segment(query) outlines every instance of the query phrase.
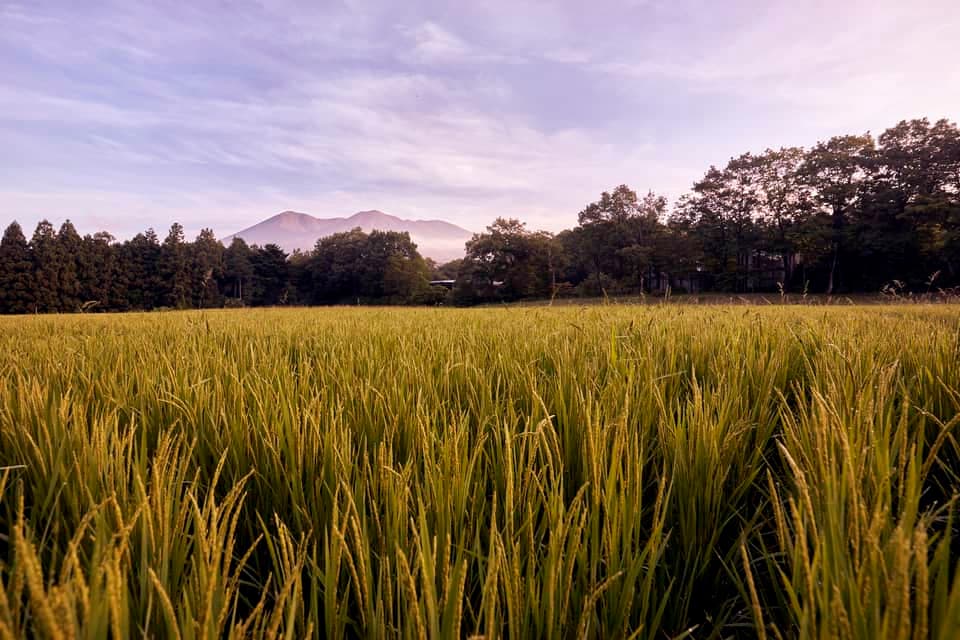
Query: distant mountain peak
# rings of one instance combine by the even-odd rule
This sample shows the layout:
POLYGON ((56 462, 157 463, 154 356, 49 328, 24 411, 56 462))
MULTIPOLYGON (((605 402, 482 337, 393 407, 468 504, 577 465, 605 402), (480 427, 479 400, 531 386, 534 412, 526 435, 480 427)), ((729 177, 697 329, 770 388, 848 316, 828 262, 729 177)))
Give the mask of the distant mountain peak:
POLYGON ((472 236, 471 232, 451 223, 441 220, 408 220, 374 209, 357 212, 347 217, 327 218, 318 218, 309 214, 290 210, 284 211, 223 239, 227 244, 235 237, 240 237, 248 243, 257 245, 276 244, 288 251, 312 249, 319 238, 358 227, 367 232, 374 230, 408 232, 422 255, 441 262, 463 257, 466 243, 472 236))
POLYGON ((309 232, 317 219, 307 214, 288 210, 275 215, 259 224, 264 225, 266 224, 275 225, 289 232, 309 232))
POLYGON ((358 212, 350 216, 346 219, 353 221, 388 221, 392 222, 396 221, 401 222, 420 222, 418 221, 405 221, 395 216, 390 215, 378 210, 368 210, 364 211, 358 212))

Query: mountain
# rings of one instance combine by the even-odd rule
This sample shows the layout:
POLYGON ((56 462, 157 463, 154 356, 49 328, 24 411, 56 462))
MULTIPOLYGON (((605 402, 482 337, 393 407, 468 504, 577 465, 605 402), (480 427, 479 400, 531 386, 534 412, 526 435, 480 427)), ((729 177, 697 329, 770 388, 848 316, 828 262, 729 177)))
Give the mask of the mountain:
POLYGON ((441 263, 463 257, 465 244, 472 236, 471 232, 453 224, 439 220, 406 220, 375 210, 357 212, 349 217, 327 218, 318 218, 304 213, 285 211, 223 239, 228 246, 234 237, 240 237, 248 243, 262 246, 272 243, 278 245, 288 252, 297 249, 307 251, 313 248, 318 238, 359 227, 368 233, 373 230, 409 232, 411 239, 416 243, 420 253, 441 263))

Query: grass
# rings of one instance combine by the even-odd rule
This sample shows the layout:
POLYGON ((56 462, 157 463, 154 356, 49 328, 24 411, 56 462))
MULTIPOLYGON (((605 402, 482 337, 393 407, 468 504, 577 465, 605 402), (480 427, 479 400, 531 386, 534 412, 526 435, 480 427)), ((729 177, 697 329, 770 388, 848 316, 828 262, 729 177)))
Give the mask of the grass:
POLYGON ((960 307, 912 306, 619 306, 483 309, 359 309, 273 310, 0 318, 0 637, 95 638, 349 637, 508 638, 955 638, 960 624, 960 513, 960 307))

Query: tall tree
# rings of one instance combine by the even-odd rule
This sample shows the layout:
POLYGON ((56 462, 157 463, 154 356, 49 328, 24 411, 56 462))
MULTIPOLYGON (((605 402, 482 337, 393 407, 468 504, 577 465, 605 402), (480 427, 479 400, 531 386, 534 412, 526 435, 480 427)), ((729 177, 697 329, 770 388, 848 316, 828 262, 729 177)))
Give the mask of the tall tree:
POLYGON ((77 311, 83 302, 81 298, 82 290, 78 269, 83 260, 82 254, 83 246, 82 239, 71 222, 67 219, 61 226, 57 236, 57 240, 59 259, 59 287, 60 309, 64 311, 77 311))
POLYGON ((118 262, 117 277, 114 282, 115 290, 125 296, 117 303, 120 308, 127 309, 149 310, 161 305, 165 288, 162 284, 160 274, 161 245, 156 232, 151 228, 119 246, 117 254, 118 262))
POLYGON ((20 226, 15 220, 6 229, 0 242, 0 313, 12 313, 21 314, 31 311, 33 302, 34 277, 29 246, 20 226))
POLYGON ((525 297, 550 295, 556 279, 553 260, 559 250, 551 235, 543 232, 534 233, 527 230, 525 224, 516 219, 497 218, 483 234, 475 234, 466 246, 466 256, 461 265, 459 299, 472 296, 482 299, 498 299, 511 300, 525 297))
POLYGON ((252 255, 252 265, 255 285, 253 289, 253 305, 273 306, 289 302, 291 292, 288 288, 289 284, 289 267, 286 253, 277 244, 268 244, 252 255))
POLYGON ((253 284, 254 272, 252 260, 253 252, 242 238, 234 237, 231 243, 224 253, 223 260, 224 265, 222 291, 240 304, 247 304, 251 302, 254 290, 253 284))
POLYGON ((665 230, 662 222, 666 209, 666 199, 651 192, 641 198, 626 185, 620 185, 611 192, 603 192, 599 200, 588 205, 578 215, 578 226, 573 237, 564 238, 564 245, 576 248, 576 255, 586 262, 586 270, 591 273, 597 293, 606 289, 605 281, 621 288, 636 290, 645 286, 645 281, 658 271, 653 247, 658 241, 657 236, 665 230))
POLYGON ((935 187, 929 197, 919 200, 913 207, 918 220, 921 249, 925 257, 939 269, 944 269, 946 277, 952 282, 960 282, 960 128, 954 123, 943 119, 936 122, 931 128, 931 146, 933 155, 938 165, 937 172, 938 177, 935 187))
POLYGON ((59 279, 61 271, 61 255, 57 241, 56 232, 48 220, 42 220, 37 226, 31 239, 30 246, 33 263, 34 283, 34 302, 36 310, 40 312, 56 312, 60 310, 60 299, 59 295, 60 287, 59 279))
POLYGON ((945 237, 952 211, 956 204, 956 192, 952 189, 954 178, 960 170, 960 159, 951 150, 960 138, 957 126, 944 120, 931 125, 926 118, 902 122, 880 134, 875 167, 861 211, 858 231, 860 235, 858 246, 862 254, 861 270, 882 281, 897 278, 914 284, 925 281, 932 273, 951 266, 945 259, 945 237))
POLYGON ((184 241, 183 227, 178 223, 173 223, 161 247, 159 272, 161 280, 162 292, 162 304, 169 307, 182 309, 190 306, 191 280, 191 272, 188 248, 184 241))
POLYGON ((99 232, 93 235, 85 235, 78 261, 78 274, 80 282, 80 296, 84 303, 92 308, 105 309, 123 308, 116 297, 117 251, 113 245, 114 237, 106 232, 99 232))
POLYGON ((754 267, 759 238, 758 219, 761 202, 754 156, 748 153, 733 159, 722 170, 712 166, 700 181, 694 184, 693 193, 680 201, 674 217, 690 228, 700 243, 705 261, 703 266, 717 278, 717 283, 721 288, 742 291, 752 290, 755 284, 750 272, 754 267))
POLYGON ((288 257, 288 287, 290 302, 294 304, 309 304, 312 298, 313 292, 312 252, 308 253, 295 249, 288 257))
POLYGON ((816 230, 813 226, 815 222, 813 198, 809 188, 801 178, 799 171, 805 157, 805 151, 798 147, 769 149, 762 154, 754 157, 754 172, 759 196, 758 211, 759 230, 762 237, 761 243, 764 249, 780 260, 783 272, 782 286, 788 289, 794 278, 797 258, 803 248, 810 248, 810 244, 804 242, 804 237, 816 230))
POLYGON ((222 303, 217 281, 222 278, 224 248, 211 229, 206 228, 202 230, 190 247, 191 263, 191 284, 190 289, 193 294, 193 306, 200 308, 218 306, 222 303))
POLYGON ((799 171, 805 182, 813 190, 815 201, 830 215, 830 250, 827 274, 826 293, 831 294, 841 281, 845 254, 850 247, 848 227, 864 183, 874 165, 875 144, 871 135, 856 135, 838 136, 819 143, 809 151, 799 171))
POLYGON ((425 261, 420 255, 407 232, 382 232, 386 234, 395 234, 394 238, 387 240, 386 244, 389 248, 380 278, 382 282, 380 293, 388 302, 400 304, 417 303, 426 297, 429 291, 429 269, 425 261))
POLYGON ((428 269, 407 232, 376 231, 366 234, 359 227, 350 231, 334 234, 318 241, 308 263, 308 267, 312 280, 312 301, 317 304, 367 301, 381 299, 395 303, 415 302, 417 296, 429 290, 428 269))
POLYGON ((309 269, 312 281, 311 301, 316 304, 325 304, 345 302, 356 302, 361 295, 361 284, 363 277, 360 272, 360 268, 366 256, 367 244, 367 235, 359 227, 349 231, 337 233, 318 240, 311 256, 309 269))

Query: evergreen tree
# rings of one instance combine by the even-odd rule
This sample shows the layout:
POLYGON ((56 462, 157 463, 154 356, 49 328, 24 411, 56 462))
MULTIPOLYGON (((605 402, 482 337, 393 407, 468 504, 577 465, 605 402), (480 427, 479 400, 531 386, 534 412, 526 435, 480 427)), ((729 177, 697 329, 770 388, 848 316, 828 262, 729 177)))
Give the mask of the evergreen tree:
POLYGON ((60 310, 69 312, 77 311, 85 300, 81 300, 82 288, 78 271, 83 261, 82 253, 83 245, 82 239, 71 222, 67 220, 62 224, 57 236, 57 240, 59 260, 59 288, 60 310))
POLYGON ((184 241, 183 227, 178 223, 173 223, 161 247, 159 272, 161 281, 161 301, 164 306, 176 308, 186 308, 190 306, 190 298, 191 272, 188 248, 184 241))
POLYGON ((42 220, 37 226, 31 239, 30 246, 33 263, 34 301, 36 312, 56 312, 60 310, 59 285, 60 264, 61 260, 55 231, 52 225, 46 220, 42 220))
POLYGON ((33 298, 33 267, 28 243, 19 224, 15 221, 7 227, 0 243, 0 313, 26 313, 32 310, 33 298))
POLYGON ((118 302, 119 298, 114 295, 117 291, 116 277, 117 267, 117 252, 113 244, 113 236, 106 232, 98 232, 92 236, 88 235, 83 238, 83 246, 80 255, 78 271, 81 285, 81 297, 85 305, 95 308, 108 310, 125 308, 118 302))
POLYGON ((193 294, 193 305, 199 308, 221 306, 221 297, 218 286, 218 282, 222 277, 224 248, 211 229, 203 229, 190 247, 191 259, 191 290, 193 294))
POLYGON ((163 293, 159 273, 161 248, 158 237, 152 228, 120 245, 118 252, 118 277, 115 281, 115 290, 125 293, 121 303, 123 308, 129 309, 150 310, 160 305, 163 293))
POLYGON ((252 260, 255 283, 252 302, 256 305, 270 306, 288 303, 290 294, 288 290, 289 276, 289 267, 286 253, 278 246, 274 244, 269 244, 252 255, 252 260))
POLYGON ((242 238, 234 237, 230 245, 224 252, 224 270, 222 278, 222 292, 241 304, 246 304, 252 302, 254 272, 252 260, 253 251, 242 238))

